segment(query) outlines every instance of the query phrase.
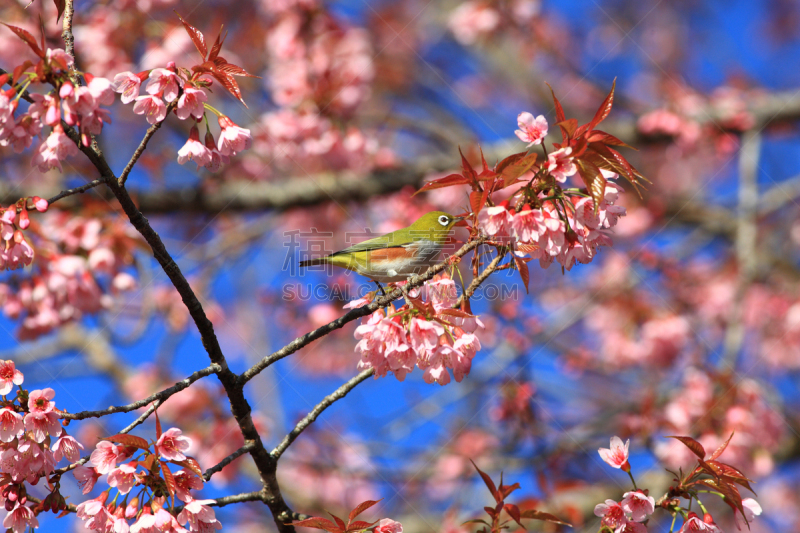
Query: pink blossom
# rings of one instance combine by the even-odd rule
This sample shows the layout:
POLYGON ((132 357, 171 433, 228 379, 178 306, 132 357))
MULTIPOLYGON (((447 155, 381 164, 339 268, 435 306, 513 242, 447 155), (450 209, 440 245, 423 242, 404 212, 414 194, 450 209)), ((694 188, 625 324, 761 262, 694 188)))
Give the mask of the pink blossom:
POLYGON ((454 349, 468 358, 473 359, 479 349, 480 351, 481 345, 477 336, 471 333, 465 333, 461 332, 457 337, 453 345, 454 349))
POLYGON ((146 90, 150 95, 157 95, 163 91, 164 100, 168 102, 172 102, 178 97, 179 87, 183 87, 183 80, 170 70, 163 68, 157 68, 150 71, 148 84, 146 90))
POLYGON ((694 512, 690 512, 687 519, 679 531, 679 533, 695 533, 699 532, 718 533, 722 533, 718 526, 712 523, 707 523, 694 512))
POLYGON ((81 486, 83 495, 90 493, 100 476, 100 475, 94 468, 83 466, 85 465, 78 465, 73 471, 73 475, 77 481, 80 488, 81 486))
POLYGON ((631 515, 631 519, 635 522, 643 522, 648 516, 654 512, 655 508, 655 498, 647 496, 641 491, 634 492, 627 492, 623 495, 623 499, 620 504, 625 511, 631 515))
POLYGON ((17 413, 8 407, 0 408, 0 441, 8 443, 12 441, 24 432, 24 428, 23 419, 21 415, 17 413))
POLYGON ((80 450, 85 448, 73 437, 66 434, 63 434, 51 448, 54 453, 55 462, 59 462, 64 456, 71 462, 77 461, 80 457, 80 450))
POLYGON ((21 385, 23 382, 23 374, 15 368, 15 364, 13 360, 0 360, 0 395, 4 396, 10 393, 14 385, 21 385))
POLYGON ((474 1, 468 1, 460 4, 451 14, 449 20, 448 25, 457 41, 464 45, 468 45, 472 44, 482 36, 491 32, 500 24, 500 15, 497 10, 482 2, 474 1))
POLYGON ((92 113, 98 106, 88 87, 82 87, 72 88, 71 84, 65 83, 62 87, 60 93, 62 101, 62 105, 65 115, 65 120, 68 124, 72 125, 78 122, 80 116, 92 113), (66 92, 64 88, 70 88, 66 92))
POLYGON ((188 502, 177 518, 178 522, 182 524, 189 522, 189 531, 210 531, 212 528, 217 530, 222 529, 221 523, 216 519, 214 511, 208 504, 216 502, 213 500, 193 500, 188 502))
POLYGON ((0 146, 11 145, 16 153, 20 153, 31 146, 34 137, 40 134, 42 127, 41 121, 32 117, 29 112, 21 115, 15 124, 12 123, 7 137, 0 141, 0 146))
POLYGON ((121 93, 121 100, 123 104, 128 104, 138 97, 142 80, 139 76, 129 71, 128 71, 117 74, 114 78, 113 87, 114 91, 121 93))
POLYGON ((58 168, 61 172, 61 161, 76 154, 78 149, 74 142, 68 138, 60 124, 57 124, 49 136, 40 146, 39 150, 34 156, 31 161, 31 166, 37 166, 40 172, 45 172, 53 168, 58 168))
POLYGON ((190 493, 191 490, 199 490, 203 488, 203 480, 193 472, 182 469, 176 472, 174 476, 176 487, 176 496, 185 502, 188 502, 193 499, 190 493))
POLYGON ((353 309, 361 307, 368 304, 372 301, 369 297, 362 297, 351 301, 343 305, 343 309, 353 309))
POLYGON ((85 76, 88 82, 87 88, 94 99, 99 105, 111 105, 114 101, 114 87, 111 81, 102 77, 96 77, 86 72, 85 76))
POLYGON ((105 502, 109 494, 109 489, 95 498, 83 502, 77 505, 76 513, 78 517, 84 520, 95 516, 103 510, 105 502))
POLYGON ((456 304, 458 295, 455 281, 444 275, 425 284, 426 295, 433 306, 435 311, 439 312, 445 309, 450 309, 456 304))
POLYGON ((116 467, 116 464, 124 457, 125 453, 123 448, 107 441, 99 441, 89 460, 99 474, 106 474, 116 467))
POLYGON ((156 519, 149 507, 145 507, 144 512, 139 517, 134 524, 130 526, 130 533, 152 533, 158 531, 155 526, 156 522, 156 519))
POLYGON ((60 111, 59 102, 54 95, 43 95, 36 93, 30 94, 33 102, 27 111, 33 119, 38 120, 49 126, 56 126, 60 121, 60 111))
POLYGON ((746 498, 742 500, 742 504, 744 511, 744 518, 746 519, 746 523, 741 514, 738 510, 734 510, 734 515, 737 528, 741 530, 742 526, 746 526, 751 523, 755 518, 757 516, 761 515, 762 509, 759 503, 752 498, 746 498))
POLYGON ((111 487, 115 487, 123 494, 127 494, 132 488, 136 482, 135 471, 136 473, 136 467, 129 464, 122 464, 108 473, 108 483, 111 487))
POLYGON ((540 234, 539 247, 547 254, 552 257, 560 255, 564 249, 566 242, 565 234, 566 230, 566 226, 564 221, 560 219, 556 211, 549 209, 543 210, 544 226, 544 232, 540 234))
POLYGON ((539 236, 545 232, 544 221, 544 215, 540 209, 533 210, 526 204, 520 212, 514 215, 511 220, 511 225, 513 236, 523 243, 529 243, 538 242, 539 236))
POLYGON ((488 207, 481 210, 478 216, 478 222, 480 226, 486 234, 491 236, 496 235, 503 236, 508 235, 512 220, 511 215, 503 205, 488 207))
POLYGON ((47 49, 46 56, 46 60, 51 66, 65 71, 74 64, 74 59, 63 49, 47 49))
POLYGON ((380 520, 374 530, 375 533, 403 533, 403 527, 401 523, 395 521, 388 518, 385 518, 380 520))
POLYGON ((548 131, 548 124, 546 119, 542 114, 534 118, 533 114, 526 112, 518 114, 518 125, 520 129, 514 132, 521 141, 529 143, 528 147, 535 145, 541 144, 548 131))
POLYGON ((199 131, 197 126, 193 126, 190 132, 189 138, 185 144, 178 152, 178 156, 177 160, 179 164, 183 164, 189 161, 194 161, 199 169, 200 165, 204 166, 211 163, 212 159, 212 153, 199 139, 199 131))
POLYGON ((615 533, 648 533, 648 529, 644 524, 636 522, 627 522, 616 529, 615 533))
POLYGON ((205 145, 211 153, 211 161, 204 166, 212 172, 217 172, 222 164, 227 164, 231 161, 228 156, 222 156, 218 151, 216 142, 211 132, 207 130, 205 137, 205 145))
POLYGON ((409 339, 414 351, 421 355, 426 355, 433 351, 438 345, 439 337, 444 334, 444 328, 438 323, 414 317, 409 323, 408 332, 409 339))
POLYGON ((3 522, 3 527, 12 529, 14 533, 23 533, 29 528, 37 528, 39 525, 37 518, 31 509, 23 505, 18 505, 12 511, 8 513, 3 522))
POLYGON ((145 115, 148 123, 153 124, 163 121, 166 116, 166 106, 159 96, 151 95, 141 96, 135 98, 135 103, 133 107, 134 114, 145 115))
POLYGON ((37 211, 42 212, 46 212, 49 206, 48 201, 37 196, 33 196, 32 200, 37 211))
POLYGON ((573 160, 570 156, 572 153, 572 147, 565 147, 548 154, 548 170, 555 180, 562 183, 566 181, 567 177, 574 175, 578 170, 573 160))
POLYGON ((239 127, 234 123, 225 114, 218 117, 218 123, 222 129, 218 141, 218 150, 221 155, 232 156, 251 147, 252 139, 250 130, 239 127))
POLYGON ((627 523, 628 521, 624 510, 619 503, 608 498, 605 503, 597 504, 594 510, 594 514, 599 517, 602 517, 602 524, 612 529, 615 529, 627 523))
POLYGON ((186 87, 179 98, 176 113, 179 119, 184 120, 191 116, 198 120, 202 119, 203 115, 205 111, 203 103, 207 101, 207 95, 203 90, 192 87, 186 87))
POLYGON ((35 390, 29 393, 28 406, 30 412, 48 413, 54 410, 55 402, 51 401, 54 398, 55 392, 51 387, 43 390, 35 390))
POLYGON ((630 466, 628 462, 628 451, 630 439, 623 444, 621 439, 617 436, 611 437, 610 445, 610 449, 606 448, 600 448, 598 451, 603 461, 605 462, 614 468, 621 469, 627 472, 630 470, 630 466))
POLYGON ((167 460, 182 461, 186 459, 184 452, 191 448, 192 443, 191 439, 182 435, 182 431, 177 428, 171 428, 165 431, 157 441, 156 448, 161 457, 167 460))

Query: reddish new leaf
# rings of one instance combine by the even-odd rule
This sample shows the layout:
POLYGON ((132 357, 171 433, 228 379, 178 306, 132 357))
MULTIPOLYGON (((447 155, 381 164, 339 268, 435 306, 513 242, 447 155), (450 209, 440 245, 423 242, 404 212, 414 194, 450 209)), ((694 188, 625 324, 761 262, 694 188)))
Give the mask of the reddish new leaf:
POLYGON ((551 91, 553 97, 556 114, 556 118, 557 122, 561 122, 561 121, 565 120, 565 115, 562 107, 559 101, 555 95, 552 87, 547 82, 547 84, 551 91))
POLYGON ((336 516, 329 512, 328 514, 332 517, 341 531, 345 531, 347 527, 343 520, 337 516, 336 516))
POLYGON ((300 521, 291 522, 291 526, 299 526, 320 529, 334 533, 344 533, 332 521, 319 517, 313 517, 311 518, 300 521))
POLYGON ((382 500, 367 500, 358 505, 349 513, 348 520, 350 523, 354 518, 373 506, 380 502, 382 500))
POLYGON ((716 460, 724 451, 727 447, 735 433, 731 433, 728 439, 722 444, 713 452, 709 458, 709 462, 716 460))
POLYGON ((476 464, 470 459, 474 467, 480 475, 489 490, 492 494, 495 499, 499 502, 500 500, 497 499, 497 490, 495 485, 489 476, 478 468, 476 464))
POLYGON ((519 508, 513 504, 505 504, 504 509, 512 518, 518 524, 524 529, 526 529, 521 522, 521 517, 519 508))
POLYGON ((169 494, 171 498, 171 507, 174 508, 174 504, 176 488, 176 483, 173 475, 169 468, 168 464, 165 462, 160 462, 162 472, 169 494))
POLYGON ((220 31, 216 40, 208 56, 208 59, 213 61, 217 58, 223 44, 227 36, 227 32, 223 35, 224 26, 220 26, 220 31))
POLYGON ((591 143, 594 142, 600 142, 606 145, 612 145, 637 150, 639 150, 629 145, 612 135, 602 131, 595 130, 590 132, 586 137, 587 142, 591 143))
POLYGON ((592 120, 580 129, 584 130, 581 133, 592 130, 609 115, 613 106, 616 78, 615 78, 612 84, 612 87, 607 97, 600 106, 592 120))
POLYGON ((145 469, 149 471, 152 470, 154 463, 156 460, 156 455, 154 454, 147 454, 147 456, 145 460, 140 462, 140 463, 145 469))
POLYGON ((54 0, 55 7, 57 8, 57 21, 60 19, 65 9, 66 0, 54 0))
POLYGON ((156 435, 157 439, 160 439, 162 434, 162 428, 159 417, 158 416, 157 410, 154 411, 156 426, 156 435))
POLYGON ((604 198, 607 181, 597 166, 590 162, 582 159, 576 159, 577 169, 591 196, 594 203, 595 214, 598 210, 600 205, 604 198))
POLYGON ((212 76, 227 90, 241 102, 246 108, 248 107, 244 101, 240 90, 238 84, 235 80, 232 75, 219 71, 215 67, 211 72, 212 76))
POLYGON ((27 31, 21 28, 7 24, 2 23, 12 31, 25 42, 26 42, 36 55, 41 58, 45 58, 46 54, 39 45, 33 35, 27 31))
POLYGON ((537 153, 530 153, 514 160, 503 166, 502 170, 498 170, 498 174, 503 178, 503 187, 507 187, 515 182, 521 176, 531 170, 537 159, 537 153))
POLYGON ((378 523, 378 520, 371 523, 363 521, 356 521, 349 524, 346 531, 348 532, 361 531, 368 529, 378 523))
POLYGON ((181 466, 190 470, 202 478, 203 472, 198 462, 192 457, 188 457, 184 460, 180 461, 169 461, 172 463, 181 466))
POLYGON ((526 518, 539 520, 567 526, 572 527, 570 523, 564 521, 553 515, 549 513, 542 512, 534 509, 527 510, 523 510, 521 513, 521 518, 526 518))
POLYGON ((19 83, 22 75, 24 71, 34 65, 30 60, 27 60, 13 69, 12 75, 12 79, 14 83, 19 83))
POLYGON ((450 175, 425 183, 414 195, 431 190, 465 184, 472 183, 472 181, 459 174, 450 174, 450 175))
MULTIPOLYGON (((526 294, 529 293, 529 277, 530 279, 529 269, 525 258, 514 255, 514 259, 516 267, 519 272, 526 289, 526 294)), ((519 487, 518 482, 515 486, 519 487)))
POLYGON ((218 63, 221 58, 217 58, 215 61, 216 69, 222 72, 232 75, 239 76, 243 76, 253 78, 260 78, 259 76, 253 75, 249 73, 242 68, 236 65, 228 63, 223 60, 218 63))
POLYGON ((101 440, 106 440, 115 443, 121 444, 126 446, 130 446, 138 448, 145 450, 149 449, 149 445, 147 441, 140 437, 132 435, 124 434, 119 434, 112 436, 108 437, 101 440))
POLYGON ((709 460, 706 464, 715 471, 718 477, 722 477, 723 479, 730 480, 746 488, 755 494, 755 493, 750 484, 751 480, 744 475, 741 471, 730 465, 714 460, 709 460))
POLYGON ((494 508, 486 506, 485 505, 484 509, 490 516, 493 519, 495 519, 497 515, 497 511, 494 508))
POLYGON ((189 24, 176 12, 176 14, 186 30, 199 53, 200 53, 204 60, 206 59, 208 52, 203 33, 189 24))
POLYGON ((705 456, 705 451, 703 447, 699 442, 694 439, 690 437, 680 436, 669 436, 666 438, 673 438, 680 441, 686 446, 697 456, 702 460, 705 456))
POLYGON ((511 164, 526 156, 528 152, 520 152, 507 157, 502 160, 496 165, 494 169, 496 173, 501 174, 504 169, 511 164))

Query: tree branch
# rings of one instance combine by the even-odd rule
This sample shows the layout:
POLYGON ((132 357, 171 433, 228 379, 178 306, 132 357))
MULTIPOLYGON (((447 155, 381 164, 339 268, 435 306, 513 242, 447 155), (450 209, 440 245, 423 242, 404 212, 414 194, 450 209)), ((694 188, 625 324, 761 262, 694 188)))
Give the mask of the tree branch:
MULTIPOLYGON (((149 141, 162 125, 167 118, 150 126, 124 169, 119 177, 118 182, 120 186, 124 186, 131 171, 138 160, 146 148, 149 141)), ((171 114, 172 110, 177 106, 177 99, 167 105, 166 112, 167 117, 171 114)))
POLYGON ((80 420, 88 418, 94 418, 122 412, 124 413, 136 410, 158 400, 162 403, 171 396, 187 388, 193 383, 201 378, 218 372, 221 368, 218 364, 213 364, 204 369, 196 371, 189 376, 170 387, 154 394, 144 399, 122 406, 113 406, 103 410, 89 411, 85 411, 74 413, 60 412, 59 416, 64 419, 71 420, 80 420))
POLYGON ((254 449, 255 443, 253 442, 248 442, 237 450, 236 450, 217 464, 211 467, 204 472, 203 477, 207 483, 213 475, 223 469, 223 468, 242 455, 254 449))
POLYGON ((277 460, 302 432, 312 423, 316 420, 321 413, 336 401, 343 398, 354 388, 359 384, 374 374, 374 369, 370 368, 362 372, 345 383, 332 393, 327 396, 308 413, 282 441, 270 454, 277 460))

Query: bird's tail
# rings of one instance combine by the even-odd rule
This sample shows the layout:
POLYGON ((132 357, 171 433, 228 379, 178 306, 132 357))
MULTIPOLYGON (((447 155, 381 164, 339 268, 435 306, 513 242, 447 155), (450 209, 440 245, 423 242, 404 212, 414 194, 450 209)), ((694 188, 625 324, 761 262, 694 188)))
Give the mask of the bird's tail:
POLYGON ((324 257, 320 258, 302 261, 299 264, 300 267, 305 267, 317 265, 326 264, 328 263, 327 257, 324 257))

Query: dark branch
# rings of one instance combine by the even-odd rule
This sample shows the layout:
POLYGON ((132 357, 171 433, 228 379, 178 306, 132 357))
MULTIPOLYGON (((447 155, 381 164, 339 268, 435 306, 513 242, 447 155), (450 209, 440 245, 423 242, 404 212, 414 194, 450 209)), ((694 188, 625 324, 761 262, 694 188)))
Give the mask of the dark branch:
POLYGON ((359 384, 374 374, 374 369, 369 369, 362 372, 345 383, 335 391, 327 396, 308 413, 283 440, 270 454, 277 460, 302 432, 312 423, 316 420, 321 413, 336 401, 343 398, 354 388, 359 384))
POLYGON ((211 467, 204 472, 203 477, 207 483, 213 475, 221 470, 233 461, 242 455, 254 449, 256 443, 252 442, 248 442, 243 446, 229 455, 217 464, 211 467))

